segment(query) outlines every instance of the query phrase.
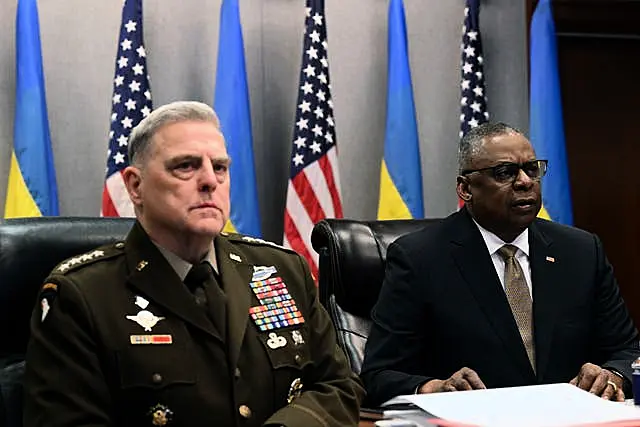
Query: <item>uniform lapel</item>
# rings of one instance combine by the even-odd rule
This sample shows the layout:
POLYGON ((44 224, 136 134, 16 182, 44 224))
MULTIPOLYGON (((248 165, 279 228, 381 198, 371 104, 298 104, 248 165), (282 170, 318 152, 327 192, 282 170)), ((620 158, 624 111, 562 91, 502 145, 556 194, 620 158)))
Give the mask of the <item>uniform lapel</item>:
POLYGON ((485 243, 477 227, 464 208, 450 224, 452 231, 453 238, 451 242, 453 257, 466 283, 469 287, 492 328, 502 341, 507 352, 527 376, 533 376, 534 374, 512 313, 504 290, 501 285, 485 243))
POLYGON ((223 235, 215 239, 216 257, 223 288, 227 297, 228 331, 227 335, 230 367, 236 365, 246 329, 249 316, 249 309, 251 302, 251 295, 250 284, 253 268, 244 258, 223 235))
POLYGON ((126 239, 125 246, 128 267, 130 273, 128 279, 129 284, 160 306, 218 340, 223 341, 220 335, 215 329, 203 310, 196 305, 193 298, 170 265, 149 238, 140 225, 136 223, 126 239))
POLYGON ((542 378, 548 363, 556 318, 561 298, 558 298, 558 290, 554 281, 556 275, 557 262, 562 261, 557 259, 552 247, 552 240, 542 233, 534 222, 530 227, 529 235, 531 272, 533 288, 533 314, 536 349, 537 373, 539 378, 542 378))

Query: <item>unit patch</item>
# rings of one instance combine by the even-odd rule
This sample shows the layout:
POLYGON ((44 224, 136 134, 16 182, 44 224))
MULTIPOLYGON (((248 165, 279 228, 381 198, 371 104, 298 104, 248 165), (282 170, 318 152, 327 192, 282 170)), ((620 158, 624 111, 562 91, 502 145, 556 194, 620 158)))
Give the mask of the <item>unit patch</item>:
POLYGON ((42 288, 40 295, 41 318, 41 322, 43 322, 47 316, 51 308, 51 306, 57 295, 58 291, 58 285, 54 283, 46 283, 42 288))

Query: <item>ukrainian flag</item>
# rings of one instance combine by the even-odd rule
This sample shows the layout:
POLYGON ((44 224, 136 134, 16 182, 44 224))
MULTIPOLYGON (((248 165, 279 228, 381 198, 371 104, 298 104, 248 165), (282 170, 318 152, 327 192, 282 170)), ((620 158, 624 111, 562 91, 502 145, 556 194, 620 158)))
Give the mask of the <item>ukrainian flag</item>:
POLYGON ((538 158, 549 160, 549 169, 542 182, 543 207, 539 216, 572 226, 573 222, 569 177, 566 152, 557 56, 556 36, 550 0, 541 0, 538 4, 531 21, 530 76, 530 137, 538 158))
POLYGON ((11 157, 4 218, 46 216, 59 215, 56 181, 49 130, 42 61, 37 5, 36 0, 19 0, 17 8, 16 29, 16 94, 14 128, 14 145, 11 157))
POLYGON ((384 149, 384 156, 381 169, 380 194, 378 210, 378 219, 398 219, 421 218, 425 215, 423 210, 422 183, 418 133, 415 111, 409 60, 404 8, 402 0, 391 0, 389 8, 388 39, 388 85, 386 131, 384 149))
POLYGON ((249 97, 244 54, 244 48, 239 9, 238 0, 222 0, 221 11, 214 108, 220 120, 222 130, 225 136, 228 151, 232 160, 230 168, 231 188, 231 211, 230 220, 225 227, 226 231, 235 232, 261 238, 261 231, 254 165, 249 97))

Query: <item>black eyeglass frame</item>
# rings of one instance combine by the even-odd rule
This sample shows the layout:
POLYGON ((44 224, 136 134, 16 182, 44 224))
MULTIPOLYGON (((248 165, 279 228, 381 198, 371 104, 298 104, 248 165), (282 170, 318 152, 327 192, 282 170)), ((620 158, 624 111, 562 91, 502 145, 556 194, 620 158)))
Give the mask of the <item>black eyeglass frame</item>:
POLYGON ((476 169, 466 169, 461 171, 460 175, 465 176, 472 173, 477 172, 491 171, 491 175, 496 181, 505 183, 510 182, 514 182, 518 177, 520 170, 523 170, 530 179, 535 180, 540 180, 547 173, 548 167, 548 160, 542 159, 538 159, 520 163, 504 162, 494 166, 476 169), (516 173, 512 176, 514 177, 504 180, 498 179, 496 171, 500 168, 508 167, 512 167, 517 165, 518 169, 516 173), (527 172, 526 167, 535 163, 538 163, 538 168, 542 171, 539 177, 531 177, 527 172))

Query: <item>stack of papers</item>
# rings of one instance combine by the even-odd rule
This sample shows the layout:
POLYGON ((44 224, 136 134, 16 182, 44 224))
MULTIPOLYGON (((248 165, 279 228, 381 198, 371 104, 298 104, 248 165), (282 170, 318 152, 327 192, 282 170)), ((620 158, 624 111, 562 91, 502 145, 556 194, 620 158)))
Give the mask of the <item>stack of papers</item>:
MULTIPOLYGON (((595 425, 623 427, 640 427, 640 408, 604 400, 569 384, 550 384, 544 385, 444 393, 400 396, 385 403, 382 407, 402 403, 412 403, 424 411, 425 420, 431 417, 438 417, 438 422, 432 419, 428 422, 444 426, 464 425, 488 427, 558 427, 595 425)), ((390 411, 387 415, 402 419, 402 411, 390 411)), ((410 416, 415 419, 415 410, 410 416)))

